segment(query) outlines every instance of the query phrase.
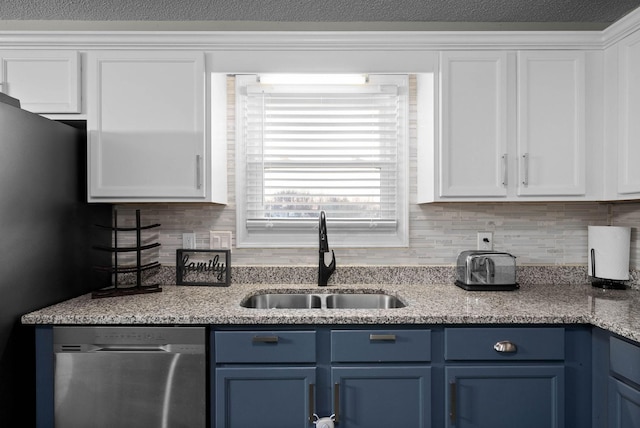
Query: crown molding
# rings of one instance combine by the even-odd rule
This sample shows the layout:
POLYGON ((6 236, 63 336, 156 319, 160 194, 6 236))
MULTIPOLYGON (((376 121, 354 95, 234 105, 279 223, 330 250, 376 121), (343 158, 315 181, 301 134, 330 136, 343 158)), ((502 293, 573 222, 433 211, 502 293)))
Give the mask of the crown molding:
MULTIPOLYGON (((342 50, 394 50, 405 51, 467 49, 603 49, 613 45, 625 37, 640 29, 640 7, 604 29, 566 31, 548 30, 462 30, 450 31, 438 29, 434 30, 335 30, 327 31, 323 30, 301 31, 273 23, 268 29, 235 31, 232 25, 217 25, 224 30, 178 30, 153 29, 158 23, 144 23, 135 30, 127 29, 105 30, 97 25, 98 30, 0 30, 0 48, 19 49, 27 48, 98 49, 174 49, 221 50, 229 49, 240 50, 342 50), (279 26, 287 30, 276 30, 279 26)), ((328 24, 325 28, 340 28, 328 24)), ((84 22, 85 27, 92 22, 84 22)))
POLYGON ((23 49, 89 49, 93 50, 108 49, 187 49, 211 51, 232 49, 237 51, 248 50, 335 50, 339 51, 360 50, 378 50, 415 51, 449 49, 602 49, 603 41, 602 31, 238 31, 25 31, 0 31, 0 48, 23 49))
POLYGON ((603 49, 613 45, 629 35, 640 29, 640 7, 622 18, 609 27, 602 31, 603 39, 603 49))
POLYGON ((341 22, 321 21, 254 21, 250 20, 234 21, 181 21, 121 20, 115 21, 93 20, 0 20, 0 30, 23 31, 163 31, 351 31, 499 31, 601 31, 612 23, 600 22, 476 22, 412 21, 345 21, 341 22))

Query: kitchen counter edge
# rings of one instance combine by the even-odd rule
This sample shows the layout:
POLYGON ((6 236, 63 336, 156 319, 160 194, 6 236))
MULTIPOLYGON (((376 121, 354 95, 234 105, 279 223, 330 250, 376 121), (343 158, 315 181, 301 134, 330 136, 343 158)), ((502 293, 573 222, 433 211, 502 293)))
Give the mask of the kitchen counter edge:
POLYGON ((492 292, 463 290, 451 284, 337 285, 322 287, 306 284, 234 284, 228 287, 182 286, 166 285, 157 293, 93 299, 87 294, 23 315, 21 320, 24 325, 296 325, 390 325, 465 324, 591 324, 640 343, 640 292, 636 290, 603 290, 587 284, 581 285, 569 284, 565 285, 551 284, 523 285, 519 290, 492 292), (252 309, 243 307, 239 304, 249 296, 266 292, 287 293, 311 292, 319 294, 381 292, 396 295, 407 305, 403 308, 370 310, 364 309, 252 309))

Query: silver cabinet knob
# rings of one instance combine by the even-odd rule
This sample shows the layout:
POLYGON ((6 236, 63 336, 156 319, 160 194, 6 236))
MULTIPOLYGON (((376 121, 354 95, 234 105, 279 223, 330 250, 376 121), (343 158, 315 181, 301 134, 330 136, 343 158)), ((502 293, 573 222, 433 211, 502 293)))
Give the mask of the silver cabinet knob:
POLYGON ((494 346, 494 350, 501 353, 513 353, 517 352, 517 346, 513 343, 509 341, 498 341, 494 346))

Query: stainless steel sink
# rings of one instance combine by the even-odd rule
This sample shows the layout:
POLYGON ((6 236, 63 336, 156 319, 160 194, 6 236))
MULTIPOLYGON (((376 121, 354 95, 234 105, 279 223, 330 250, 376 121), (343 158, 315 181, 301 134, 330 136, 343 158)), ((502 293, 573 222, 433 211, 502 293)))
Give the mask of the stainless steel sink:
POLYGON ((331 294, 326 297, 326 308, 345 309, 388 309, 405 307, 405 305, 395 296, 384 294, 331 294))
POLYGON ((312 292, 308 293, 266 293, 251 296, 242 302, 241 306, 248 308, 259 309, 318 309, 322 308, 331 309, 389 309, 405 307, 405 304, 395 296, 378 292, 370 293, 341 293, 321 294, 312 292))
POLYGON ((251 296, 241 305, 248 308, 263 309, 298 309, 321 308, 321 297, 313 294, 285 294, 270 293, 251 296))

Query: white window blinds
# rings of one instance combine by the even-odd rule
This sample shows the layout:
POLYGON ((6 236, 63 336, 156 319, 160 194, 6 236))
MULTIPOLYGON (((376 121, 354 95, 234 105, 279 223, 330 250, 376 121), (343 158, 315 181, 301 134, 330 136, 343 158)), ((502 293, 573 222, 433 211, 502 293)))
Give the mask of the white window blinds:
POLYGON ((243 148, 245 175, 245 226, 248 230, 273 229, 290 230, 309 229, 317 225, 319 211, 324 209, 332 228, 393 230, 397 228, 400 204, 403 199, 399 193, 399 160, 403 158, 401 147, 406 136, 406 76, 370 76, 369 83, 362 85, 331 85, 315 84, 293 85, 262 85, 257 83, 256 76, 238 76, 237 81, 238 95, 243 98, 237 114, 241 115, 243 148))

